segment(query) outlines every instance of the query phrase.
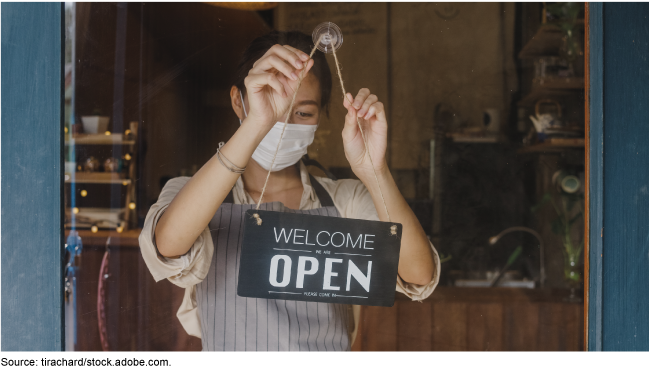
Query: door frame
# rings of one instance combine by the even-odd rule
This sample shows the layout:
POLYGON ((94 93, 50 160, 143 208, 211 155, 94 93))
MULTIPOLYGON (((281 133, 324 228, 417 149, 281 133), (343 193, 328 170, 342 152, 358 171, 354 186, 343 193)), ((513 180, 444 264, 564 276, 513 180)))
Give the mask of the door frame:
POLYGON ((602 351, 602 340, 596 338, 602 337, 602 305, 596 302, 602 300, 602 258, 593 256, 602 254, 602 239, 599 234, 603 224, 603 142, 602 138, 603 130, 603 103, 602 78, 596 78, 603 75, 603 46, 602 3, 585 3, 585 178, 585 182, 584 260, 584 350, 602 351))
POLYGON ((3 3, 1 7, 2 33, 1 49, 2 56, 1 187, 2 214, 1 229, 1 349, 9 351, 60 351, 64 348, 63 291, 63 210, 61 206, 63 197, 63 100, 64 32, 63 3, 3 3))
MULTIPOLYGON (((63 175, 63 88, 64 3, 2 3, 2 188, 2 233, 1 264, 2 330, 0 336, 1 350, 64 350, 63 286, 64 240, 62 223, 63 175)), ((648 48, 647 4, 586 3, 586 27, 585 126, 586 130, 585 163, 586 190, 585 213, 585 348, 589 350, 625 349, 648 350, 648 258, 623 258, 615 255, 622 236, 612 231, 612 239, 604 233, 605 222, 612 221, 608 229, 616 229, 616 214, 606 212, 605 204, 628 200, 637 194, 625 189, 616 189, 616 178, 608 178, 608 160, 615 160, 621 141, 610 140, 606 129, 618 121, 607 115, 616 98, 603 89, 606 80, 610 88, 634 82, 639 74, 626 68, 617 69, 615 52, 608 53, 609 40, 628 37, 624 32, 636 31, 640 36, 639 42, 628 49, 648 48), (626 14, 645 14, 646 23, 622 22, 626 14), (618 268, 637 271, 633 278, 622 278, 615 273, 618 268), (629 323, 630 319, 640 322, 640 330, 632 331, 628 325, 616 323, 629 323), (638 283, 645 287, 645 294, 629 294, 638 283), (607 305, 621 302, 621 309, 634 314, 616 314, 618 308, 607 305), (608 73, 616 74, 617 79, 607 80, 608 73), (631 288, 621 292, 621 287, 631 288)), ((630 246, 648 254, 648 208, 647 173, 644 168, 641 174, 628 179, 647 189, 641 203, 645 208, 646 223, 636 230, 646 239, 630 246)), ((647 128, 648 96, 646 91, 637 97, 640 109, 631 111, 631 116, 647 128)), ((647 56, 645 60, 635 60, 641 67, 645 66, 647 82, 647 56)), ((646 137, 645 143, 645 162, 647 167, 648 142, 646 137)), ((629 240, 623 237, 624 245, 630 247, 629 240)), ((630 130, 629 135, 638 135, 638 131, 630 130)))
POLYGON ((586 82, 586 144, 585 157, 586 171, 585 240, 585 348, 592 351, 611 350, 619 351, 636 350, 648 351, 648 286, 648 248, 649 238, 648 215, 648 121, 648 3, 586 3, 586 82))

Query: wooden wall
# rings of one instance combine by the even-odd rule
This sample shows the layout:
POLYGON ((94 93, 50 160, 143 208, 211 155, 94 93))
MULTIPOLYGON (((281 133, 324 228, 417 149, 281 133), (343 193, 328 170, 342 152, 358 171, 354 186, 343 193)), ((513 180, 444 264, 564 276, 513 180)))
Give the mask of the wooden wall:
POLYGON ((352 350, 363 351, 577 351, 583 349, 583 303, 564 303, 562 297, 569 294, 567 290, 541 290, 438 287, 430 298, 421 303, 410 301, 399 293, 394 307, 362 307, 359 333, 352 350))
MULTIPOLYGON (((461 115, 467 126, 482 126, 482 112, 489 108, 501 108, 502 120, 506 121, 511 96, 517 89, 514 55, 514 30, 515 4, 483 3, 299 3, 281 3, 276 10, 276 28, 282 30, 295 29, 311 34, 316 25, 324 21, 334 22, 342 29, 344 42, 338 54, 347 91, 354 93, 366 86, 385 104, 389 120, 389 145, 388 160, 392 170, 428 168, 428 141, 434 137, 433 126, 434 109, 439 102, 450 105, 461 115)), ((309 156, 318 158, 325 167, 349 167, 343 152, 341 136, 345 112, 342 106, 338 83, 335 79, 330 119, 321 122, 315 141, 310 147, 309 156)), ((336 72, 333 58, 330 54, 327 59, 334 76, 336 72)))

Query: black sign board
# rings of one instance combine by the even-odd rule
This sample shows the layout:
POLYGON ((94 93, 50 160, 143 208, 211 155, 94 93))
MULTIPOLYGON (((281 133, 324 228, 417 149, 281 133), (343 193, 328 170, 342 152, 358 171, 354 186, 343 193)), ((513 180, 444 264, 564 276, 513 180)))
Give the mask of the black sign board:
POLYGON ((402 228, 401 224, 373 221, 269 211, 249 210, 245 214, 244 234, 241 253, 237 295, 245 297, 278 299, 393 307, 402 228), (258 214, 262 221, 260 226, 253 214, 258 214), (396 234, 391 233, 391 227, 396 225, 396 234))

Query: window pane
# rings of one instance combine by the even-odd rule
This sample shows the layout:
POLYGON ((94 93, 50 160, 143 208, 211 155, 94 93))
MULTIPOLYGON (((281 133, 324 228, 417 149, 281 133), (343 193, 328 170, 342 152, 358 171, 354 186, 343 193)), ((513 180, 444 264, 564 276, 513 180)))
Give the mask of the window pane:
POLYGON ((71 350, 411 350, 581 350, 583 346, 584 72, 584 3, 238 3, 66 3, 65 65, 65 221, 69 261, 66 271, 66 349, 71 350), (394 307, 357 307, 341 304, 246 298, 237 295, 240 246, 237 217, 221 203, 255 204, 261 196, 263 205, 276 210, 315 212, 323 215, 387 221, 386 210, 404 227, 394 307), (336 51, 340 74, 333 54, 314 51, 315 64, 298 88, 294 108, 287 113, 294 81, 284 76, 293 48, 269 49, 275 42, 312 51, 312 31, 323 21, 338 25, 344 41, 336 51), (341 82, 348 92, 371 105, 376 115, 361 120, 375 165, 373 173, 354 119, 347 124, 341 82), (285 134, 279 144, 272 130, 289 117, 285 134), (266 187, 267 167, 275 168, 266 187), (383 182, 381 195, 374 187, 383 182), (324 197, 332 197, 330 210, 324 197))

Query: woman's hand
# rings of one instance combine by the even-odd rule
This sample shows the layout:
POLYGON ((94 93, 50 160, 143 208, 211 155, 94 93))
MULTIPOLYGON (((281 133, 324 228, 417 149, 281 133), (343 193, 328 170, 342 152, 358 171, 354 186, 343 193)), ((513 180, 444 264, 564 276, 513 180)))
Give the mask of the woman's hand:
POLYGON ((361 89, 353 101, 351 93, 347 95, 343 105, 349 110, 345 118, 345 126, 342 133, 345 153, 353 171, 365 185, 369 192, 380 220, 386 222, 399 223, 403 226, 398 270, 399 276, 402 280, 419 285, 426 285, 434 278, 435 264, 430 243, 419 221, 400 192, 390 172, 387 167, 385 157, 387 145, 387 122, 383 104, 367 89, 361 89), (368 144, 368 149, 377 177, 376 181, 373 172, 373 167, 365 152, 364 142, 357 124, 358 116, 368 144), (352 107, 348 101, 352 100, 352 107))
POLYGON ((293 94, 298 85, 299 76, 304 67, 306 75, 315 62, 305 53, 290 46, 274 45, 254 64, 244 82, 247 90, 249 109, 247 119, 263 124, 265 128, 270 128, 278 121, 282 121, 290 104, 293 94))
POLYGON ((385 157, 387 145, 387 122, 383 104, 366 88, 362 88, 355 98, 349 93, 344 101, 344 106, 349 110, 345 118, 345 124, 342 135, 346 158, 349 162, 354 173, 365 183, 367 179, 373 178, 373 169, 370 161, 365 153, 365 145, 357 123, 358 116, 366 138, 369 152, 375 170, 379 173, 387 169, 385 157), (349 101, 354 101, 351 107, 349 101))

